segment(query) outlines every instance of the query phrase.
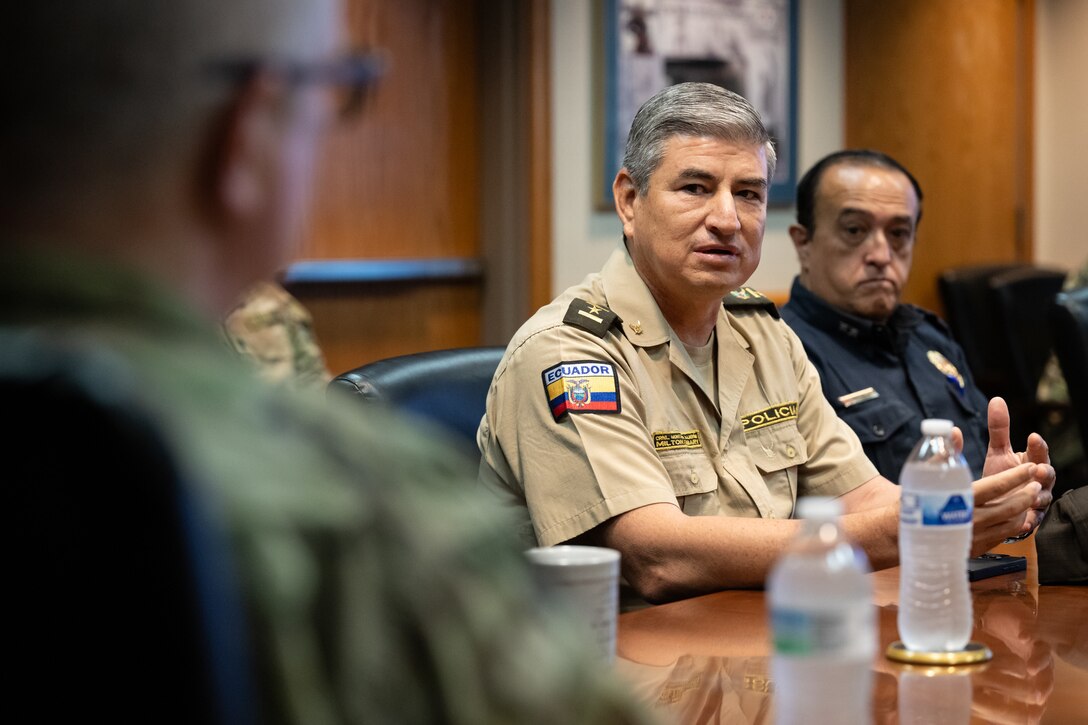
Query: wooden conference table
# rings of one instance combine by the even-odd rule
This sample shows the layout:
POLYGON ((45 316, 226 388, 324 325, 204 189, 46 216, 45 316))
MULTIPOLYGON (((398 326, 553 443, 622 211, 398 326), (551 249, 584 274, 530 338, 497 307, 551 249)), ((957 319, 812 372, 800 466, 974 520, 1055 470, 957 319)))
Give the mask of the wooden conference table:
MULTIPOLYGON (((975 625, 972 640, 988 645, 994 656, 987 664, 958 668, 929 668, 899 664, 884 657, 884 649, 897 638, 898 568, 872 573, 880 632, 880 650, 874 659, 873 723, 897 723, 909 712, 911 722, 971 723, 1088 723, 1088 587, 1038 585, 1033 536, 1024 541, 999 547, 996 551, 1027 556, 1028 570, 971 583, 975 625)), ((726 591, 620 614, 618 626, 616 667, 644 701, 668 723, 771 723, 774 687, 770 676, 770 639, 764 591, 726 591)))

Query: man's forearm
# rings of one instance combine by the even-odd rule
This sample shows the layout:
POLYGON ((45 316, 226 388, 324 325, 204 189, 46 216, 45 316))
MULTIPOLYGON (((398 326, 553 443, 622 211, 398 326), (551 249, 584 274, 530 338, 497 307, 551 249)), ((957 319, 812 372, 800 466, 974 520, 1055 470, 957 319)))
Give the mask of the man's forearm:
POLYGON ((640 594, 650 602, 663 602, 724 589, 761 587, 771 566, 778 555, 799 530, 799 521, 709 516, 689 516, 671 504, 655 504, 630 511, 615 518, 601 527, 602 544, 621 550, 624 577, 640 594))
MULTIPOLYGON (((656 504, 624 513, 599 528, 598 543, 621 550, 624 577, 647 601, 660 602, 731 588, 762 588, 772 566, 800 530, 801 521, 709 516, 689 516, 671 504, 656 504)), ((875 569, 897 564, 897 509, 885 507, 843 516, 843 524, 847 535, 866 551, 875 569)))

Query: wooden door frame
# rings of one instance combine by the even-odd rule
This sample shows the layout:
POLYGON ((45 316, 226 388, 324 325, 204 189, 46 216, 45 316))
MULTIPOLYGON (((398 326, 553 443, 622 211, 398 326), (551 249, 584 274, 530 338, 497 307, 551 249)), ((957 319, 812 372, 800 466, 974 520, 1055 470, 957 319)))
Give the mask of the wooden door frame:
POLYGON ((482 319, 482 343, 505 344, 525 319, 551 299, 552 253, 552 152, 551 135, 550 0, 527 0, 515 3, 504 0, 481 0, 479 14, 481 107, 480 112, 481 251, 485 268, 482 319))

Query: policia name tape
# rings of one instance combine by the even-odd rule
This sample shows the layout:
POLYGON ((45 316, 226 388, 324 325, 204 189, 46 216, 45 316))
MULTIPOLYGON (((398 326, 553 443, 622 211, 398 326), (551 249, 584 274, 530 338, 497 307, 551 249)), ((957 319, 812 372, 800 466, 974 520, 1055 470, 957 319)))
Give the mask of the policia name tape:
POLYGON ((794 420, 798 417, 798 401, 777 404, 760 411, 747 414, 742 417, 742 427, 745 432, 749 432, 787 421, 794 420))

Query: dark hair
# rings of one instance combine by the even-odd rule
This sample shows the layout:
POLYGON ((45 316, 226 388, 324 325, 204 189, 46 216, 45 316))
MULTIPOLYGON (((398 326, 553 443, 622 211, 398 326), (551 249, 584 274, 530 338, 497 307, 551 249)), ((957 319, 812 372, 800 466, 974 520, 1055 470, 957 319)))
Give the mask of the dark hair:
POLYGON ((814 215, 815 197, 820 181, 827 170, 837 165, 876 166, 902 172, 910 182, 916 194, 918 202, 918 213, 916 222, 921 219, 923 193, 917 180, 903 165, 885 153, 868 149, 848 149, 829 154, 820 160, 805 173, 798 184, 796 192, 796 206, 797 222, 811 233, 814 226, 814 215))

